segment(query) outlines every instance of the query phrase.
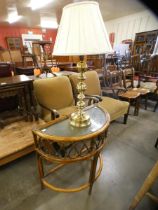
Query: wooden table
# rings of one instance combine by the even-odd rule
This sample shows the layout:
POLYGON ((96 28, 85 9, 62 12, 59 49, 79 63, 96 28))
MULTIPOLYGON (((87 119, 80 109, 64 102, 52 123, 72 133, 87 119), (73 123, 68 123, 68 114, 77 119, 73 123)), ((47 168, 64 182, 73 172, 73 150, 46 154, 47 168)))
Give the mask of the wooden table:
POLYGON ((150 90, 149 89, 141 88, 132 88, 132 91, 139 93, 140 93, 140 96, 145 97, 145 110, 147 110, 147 107, 148 95, 150 92, 150 90))
POLYGON ((57 67, 59 67, 61 71, 67 70, 69 68, 74 66, 75 67, 73 62, 57 62, 57 67))
POLYGON ((46 123, 42 120, 38 120, 40 121, 35 121, 31 122, 21 121, 15 122, 5 126, 3 129, 0 129, 0 166, 1 166, 10 162, 18 158, 30 153, 35 150, 34 142, 32 134, 32 129, 42 124, 44 124, 46 123))
MULTIPOLYGON (((18 76, 0 78, 0 97, 3 98, 17 95, 18 97, 18 104, 19 118, 24 118, 27 120, 32 120, 32 114, 31 107, 33 104, 33 97, 32 93, 33 85, 33 80, 32 80, 28 77, 24 75, 16 75, 18 76)), ((0 124, 2 127, 7 123, 7 119, 3 120, 1 116, 0 119, 0 124)))
POLYGON ((135 105, 134 114, 134 115, 138 115, 139 113, 140 99, 140 93, 135 91, 129 90, 125 92, 120 92, 118 95, 119 97, 128 101, 130 105, 129 104, 129 108, 130 110, 130 106, 133 101, 135 105))
POLYGON ((28 77, 33 80, 43 79, 55 77, 62 76, 68 76, 68 77, 73 74, 74 74, 74 72, 68 71, 62 71, 58 72, 54 72, 53 74, 51 73, 47 73, 47 77, 45 73, 44 73, 37 77, 33 75, 28 77))
MULTIPOLYGON (((76 64, 71 62, 57 62, 57 66, 62 70, 60 71, 65 71, 78 72, 78 69, 76 64)), ((91 70, 89 69, 95 69, 94 65, 89 65, 88 64, 87 69, 91 70)))
POLYGON ((66 116, 55 120, 44 125, 37 129, 33 130, 33 132, 37 156, 41 187, 46 187, 53 190, 60 192, 74 192, 82 190, 90 186, 89 193, 91 193, 92 187, 94 182, 99 176, 101 172, 103 164, 101 158, 100 153, 106 142, 106 136, 110 120, 109 114, 104 112, 102 109, 96 106, 92 106, 84 110, 89 114, 91 121, 91 125, 87 127, 81 128, 72 127, 70 124, 70 119, 66 116), (76 164, 85 160, 91 160, 91 167, 90 171, 89 180, 87 183, 75 188, 61 188, 49 183, 46 177, 50 175, 54 172, 67 164, 76 163, 76 164), (43 159, 49 162, 57 164, 57 166, 52 169, 48 172, 44 172, 43 164, 46 162, 43 159), (96 172, 98 157, 100 165, 98 167, 98 171, 96 172))

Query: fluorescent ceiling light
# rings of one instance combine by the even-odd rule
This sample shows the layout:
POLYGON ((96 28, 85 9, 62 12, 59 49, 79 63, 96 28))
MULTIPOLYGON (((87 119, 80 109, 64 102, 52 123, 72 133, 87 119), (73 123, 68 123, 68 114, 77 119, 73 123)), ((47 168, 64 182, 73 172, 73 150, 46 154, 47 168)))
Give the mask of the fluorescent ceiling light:
POLYGON ((10 12, 8 16, 8 21, 10 24, 15 22, 19 20, 19 18, 20 20, 22 16, 19 16, 17 13, 17 11, 12 11, 14 12, 10 12))
POLYGON ((33 9, 31 10, 35 10, 45 6, 54 0, 31 0, 30 4, 28 5, 33 9))
POLYGON ((40 26, 43 28, 58 28, 58 24, 55 18, 45 18, 41 19, 41 21, 40 26))

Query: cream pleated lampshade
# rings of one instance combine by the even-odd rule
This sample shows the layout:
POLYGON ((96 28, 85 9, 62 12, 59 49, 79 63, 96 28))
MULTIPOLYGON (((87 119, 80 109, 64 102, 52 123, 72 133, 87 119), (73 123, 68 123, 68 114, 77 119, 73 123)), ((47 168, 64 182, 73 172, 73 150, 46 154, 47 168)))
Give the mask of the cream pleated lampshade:
POLYGON ((80 55, 87 55, 102 54, 112 52, 111 44, 110 44, 107 32, 102 17, 99 7, 99 5, 97 2, 89 1, 79 2, 70 4, 64 7, 55 43, 54 48, 53 55, 71 56, 80 55))

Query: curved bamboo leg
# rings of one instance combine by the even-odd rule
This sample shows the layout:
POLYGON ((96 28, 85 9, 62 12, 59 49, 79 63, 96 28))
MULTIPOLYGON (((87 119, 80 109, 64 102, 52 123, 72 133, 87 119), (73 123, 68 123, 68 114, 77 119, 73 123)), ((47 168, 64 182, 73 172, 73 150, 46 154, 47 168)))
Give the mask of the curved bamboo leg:
POLYGON ((95 181, 95 176, 97 164, 99 153, 97 153, 93 158, 91 165, 91 168, 89 180, 90 186, 89 190, 89 194, 91 194, 92 189, 94 181, 95 181))
POLYGON ((42 180, 43 176, 44 178, 44 173, 42 160, 40 155, 38 154, 36 155, 37 157, 38 169, 41 186, 41 189, 45 188, 44 187, 42 180))

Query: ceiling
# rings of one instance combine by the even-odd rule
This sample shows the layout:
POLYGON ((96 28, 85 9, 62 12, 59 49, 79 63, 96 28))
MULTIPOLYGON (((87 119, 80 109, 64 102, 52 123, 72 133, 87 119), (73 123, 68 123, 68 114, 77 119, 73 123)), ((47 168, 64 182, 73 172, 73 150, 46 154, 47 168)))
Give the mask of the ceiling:
MULTIPOLYGON (((21 25, 31 27, 40 27, 40 19, 43 17, 52 17, 56 18, 58 23, 59 23, 62 11, 62 8, 66 5, 70 3, 80 1, 78 0, 52 0, 52 2, 48 4, 44 7, 40 9, 34 10, 33 10, 28 6, 30 2, 30 0, 0 0, 0 24, 6 25, 10 25, 7 21, 8 15, 8 11, 11 11, 13 8, 17 8, 18 15, 20 15, 23 17, 13 25, 21 25)), ((145 6, 143 5, 137 0, 97 0, 99 3, 101 11, 104 21, 124 16, 145 10, 145 6)), ((38 0, 36 0, 36 1, 38 5, 38 0)))

